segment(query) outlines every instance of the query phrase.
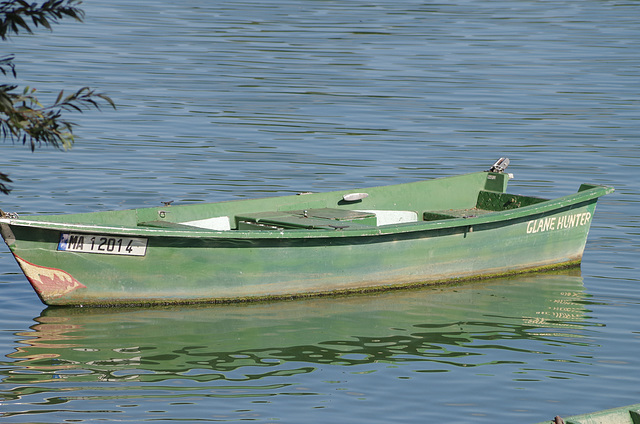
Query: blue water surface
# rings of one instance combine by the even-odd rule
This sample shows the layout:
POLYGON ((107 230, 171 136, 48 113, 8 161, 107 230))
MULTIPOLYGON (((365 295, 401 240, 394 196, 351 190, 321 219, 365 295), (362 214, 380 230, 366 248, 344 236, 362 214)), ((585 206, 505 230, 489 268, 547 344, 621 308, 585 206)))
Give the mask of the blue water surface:
POLYGON ((13 193, 0 199, 0 209, 21 214, 84 212, 160 205, 162 201, 193 203, 399 183, 486 169, 500 156, 512 159, 510 192, 548 197, 570 194, 585 182, 615 186, 617 192, 599 201, 580 270, 374 295, 241 305, 94 310, 47 308, 40 303, 5 246, 0 251, 0 421, 16 423, 101 422, 194 422, 243 421, 299 423, 535 422, 640 402, 639 375, 640 151, 638 140, 640 108, 640 3, 633 1, 466 1, 430 3, 419 1, 190 1, 185 4, 161 0, 139 2, 97 0, 84 3, 85 23, 68 21, 2 42, 3 54, 16 53, 17 84, 36 87, 43 103, 52 103, 61 88, 71 92, 87 85, 112 97, 118 109, 65 115, 78 124, 74 149, 64 152, 41 146, 34 152, 11 140, 0 144, 0 168, 14 179, 13 193))

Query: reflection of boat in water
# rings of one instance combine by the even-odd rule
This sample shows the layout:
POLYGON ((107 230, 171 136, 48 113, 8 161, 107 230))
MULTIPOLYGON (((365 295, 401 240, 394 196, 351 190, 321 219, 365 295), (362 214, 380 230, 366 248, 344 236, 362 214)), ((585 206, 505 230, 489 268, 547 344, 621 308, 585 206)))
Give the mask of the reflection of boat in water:
MULTIPOLYGON (((74 381, 111 381, 131 379, 147 382, 176 378, 200 381, 223 380, 244 381, 275 373, 306 372, 316 364, 357 365, 381 362, 396 364, 418 360, 430 362, 435 369, 458 363, 476 367, 470 358, 489 355, 497 349, 522 349, 516 345, 524 340, 533 341, 538 351, 551 339, 555 343, 570 342, 576 336, 583 319, 583 285, 579 269, 552 273, 534 274, 457 286, 404 290, 369 296, 318 298, 277 303, 186 306, 139 309, 103 309, 51 308, 44 310, 31 331, 20 333, 22 347, 8 356, 14 360, 11 365, 30 371, 18 375, 23 384, 59 379, 74 381), (292 371, 288 365, 294 362, 297 368, 292 371)), ((18 379, 14 373, 6 375, 7 380, 18 379)))

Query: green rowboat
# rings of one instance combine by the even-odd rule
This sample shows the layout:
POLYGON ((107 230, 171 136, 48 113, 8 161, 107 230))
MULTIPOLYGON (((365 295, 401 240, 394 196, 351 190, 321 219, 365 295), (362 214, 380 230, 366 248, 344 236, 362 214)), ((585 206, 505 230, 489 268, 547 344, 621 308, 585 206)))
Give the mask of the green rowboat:
POLYGON ((24 220, 11 213, 2 213, 0 224, 2 235, 26 277, 42 301, 49 305, 122 305, 242 301, 376 290, 486 277, 579 264, 598 197, 613 192, 611 187, 582 184, 577 193, 551 200, 505 193, 510 174, 503 172, 509 159, 501 159, 488 171, 383 187, 235 201, 66 215, 30 216, 24 220))
POLYGON ((546 421, 538 424, 636 424, 640 422, 640 403, 632 405, 616 408, 590 413, 572 416, 564 419, 557 415, 553 420, 546 421))

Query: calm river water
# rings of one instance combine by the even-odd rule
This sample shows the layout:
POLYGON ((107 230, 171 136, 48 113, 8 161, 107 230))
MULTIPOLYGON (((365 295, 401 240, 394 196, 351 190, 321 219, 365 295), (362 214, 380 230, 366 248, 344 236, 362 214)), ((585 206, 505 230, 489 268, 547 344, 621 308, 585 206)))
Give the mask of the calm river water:
POLYGON ((510 192, 550 197, 573 193, 583 181, 615 186, 617 192, 600 200, 580 270, 374 295, 241 305, 100 310, 44 308, 3 244, 0 254, 0 420, 12 423, 272 421, 288 423, 528 423, 640 402, 640 210, 640 25, 639 1, 465 1, 430 3, 419 1, 300 0, 247 1, 92 0, 84 3, 85 23, 68 22, 2 43, 2 54, 15 53, 19 84, 36 86, 42 100, 54 99, 59 89, 75 90, 86 85, 112 96, 119 109, 68 115, 78 125, 76 147, 66 152, 0 143, 0 167, 15 180, 13 194, 0 198, 0 208, 21 214, 81 212, 160 205, 161 200, 188 203, 397 183, 487 169, 500 155, 512 158, 510 192))

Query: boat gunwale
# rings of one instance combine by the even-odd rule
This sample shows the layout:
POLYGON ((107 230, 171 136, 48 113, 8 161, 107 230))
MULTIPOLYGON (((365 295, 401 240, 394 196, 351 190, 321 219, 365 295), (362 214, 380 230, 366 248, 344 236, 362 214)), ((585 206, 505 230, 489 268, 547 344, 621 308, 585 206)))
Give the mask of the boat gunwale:
POLYGON ((336 238, 360 236, 375 236, 467 227, 483 224, 508 221, 541 214, 591 201, 614 191, 613 187, 601 185, 586 184, 587 188, 572 194, 530 205, 501 211, 494 211, 479 216, 452 218, 430 221, 421 221, 375 226, 370 228, 314 229, 250 230, 226 230, 147 228, 67 223, 16 218, 0 218, 0 224, 6 224, 12 226, 28 227, 56 231, 74 231, 91 234, 100 233, 107 233, 116 235, 179 238, 220 239, 278 239, 301 238, 336 238))

